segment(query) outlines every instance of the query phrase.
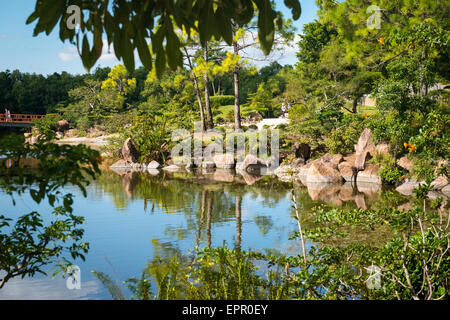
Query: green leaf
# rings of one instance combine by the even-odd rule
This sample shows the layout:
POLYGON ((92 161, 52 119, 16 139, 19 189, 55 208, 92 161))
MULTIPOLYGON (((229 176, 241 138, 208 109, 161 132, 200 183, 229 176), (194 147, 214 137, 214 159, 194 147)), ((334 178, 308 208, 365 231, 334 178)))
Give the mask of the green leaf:
POLYGON ((284 0, 284 5, 285 3, 286 7, 290 8, 293 16, 294 21, 295 20, 299 19, 299 18, 301 14, 301 5, 299 1, 300 0, 284 0))
POLYGON ((152 58, 149 48, 149 46, 141 32, 138 32, 136 40, 136 44, 140 59, 143 65, 149 70, 151 70, 153 65, 152 58))
POLYGON ((270 0, 261 0, 258 6, 259 10, 258 23, 258 29, 259 40, 264 54, 268 55, 271 51, 274 40, 274 12, 271 6, 270 0))

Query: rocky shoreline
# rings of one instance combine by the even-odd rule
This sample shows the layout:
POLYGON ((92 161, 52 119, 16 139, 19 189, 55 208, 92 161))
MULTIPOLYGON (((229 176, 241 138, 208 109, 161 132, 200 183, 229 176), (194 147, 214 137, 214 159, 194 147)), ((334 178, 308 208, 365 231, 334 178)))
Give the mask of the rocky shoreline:
MULTIPOLYGON (((154 175, 158 174, 160 169, 169 172, 190 171, 195 168, 210 171, 218 170, 227 172, 234 171, 238 174, 245 176, 244 180, 254 183, 255 179, 249 177, 254 176, 272 175, 285 182, 299 182, 310 189, 319 188, 319 185, 339 185, 348 184, 358 188, 377 190, 381 188, 382 180, 379 174, 380 166, 367 161, 378 155, 388 154, 390 150, 389 145, 384 143, 376 145, 371 141, 372 134, 369 129, 364 129, 355 147, 355 152, 347 155, 337 154, 326 154, 316 160, 309 159, 309 149, 302 144, 298 145, 295 154, 297 158, 290 163, 284 162, 278 167, 274 166, 272 158, 264 160, 252 154, 246 155, 243 161, 237 162, 233 154, 219 154, 207 159, 194 158, 186 162, 168 160, 166 167, 155 161, 147 163, 138 163, 138 150, 131 139, 127 139, 122 148, 121 152, 123 160, 119 160, 110 167, 114 171, 122 172, 137 171, 147 171, 154 175)), ((440 175, 431 184, 432 190, 429 194, 430 198, 445 197, 450 197, 450 183, 446 176, 440 175)), ((412 195, 414 188, 425 182, 412 179, 405 179, 395 189, 400 193, 407 196, 412 195)), ((396 163, 406 171, 411 171, 412 163, 408 158, 402 157, 396 163)))

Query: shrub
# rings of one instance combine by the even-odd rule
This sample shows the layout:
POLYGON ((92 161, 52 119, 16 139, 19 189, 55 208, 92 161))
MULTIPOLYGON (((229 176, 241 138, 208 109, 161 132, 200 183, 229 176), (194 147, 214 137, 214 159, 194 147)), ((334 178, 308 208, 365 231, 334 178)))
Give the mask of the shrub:
POLYGON ((397 167, 383 167, 378 172, 383 183, 391 185, 393 185, 403 180, 404 174, 405 176, 405 171, 397 167))
POLYGON ((232 95, 218 95, 216 96, 211 96, 210 98, 210 102, 211 108, 217 108, 221 106, 233 105, 234 103, 234 96, 232 95))
POLYGON ((332 130, 325 142, 327 147, 331 153, 339 153, 343 154, 348 153, 354 151, 354 145, 356 144, 363 129, 363 123, 355 119, 357 121, 352 121, 349 123, 338 128, 332 130))
POLYGON ((36 127, 39 132, 49 138, 54 137, 55 133, 55 131, 59 117, 57 114, 48 114, 46 115, 40 119, 32 120, 32 122, 36 127))

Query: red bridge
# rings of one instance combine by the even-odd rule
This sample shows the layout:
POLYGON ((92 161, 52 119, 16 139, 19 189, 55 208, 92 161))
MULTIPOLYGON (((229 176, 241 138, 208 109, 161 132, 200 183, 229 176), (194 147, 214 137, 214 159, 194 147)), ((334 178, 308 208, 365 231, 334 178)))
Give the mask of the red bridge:
POLYGON ((1 113, 3 114, 0 114, 0 126, 15 127, 28 127, 33 125, 31 120, 40 119, 45 116, 44 115, 24 114, 10 114, 8 117, 5 113, 1 113))

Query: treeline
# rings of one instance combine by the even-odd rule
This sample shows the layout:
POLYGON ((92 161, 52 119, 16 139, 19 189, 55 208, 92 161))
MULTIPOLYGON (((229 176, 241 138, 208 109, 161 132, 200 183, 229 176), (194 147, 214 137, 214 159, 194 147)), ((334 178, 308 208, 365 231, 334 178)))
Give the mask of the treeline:
MULTIPOLYGON (((75 75, 65 72, 46 75, 31 73, 24 73, 18 70, 11 71, 7 70, 0 72, 0 109, 8 108, 12 113, 25 114, 44 114, 61 112, 66 107, 77 100, 69 95, 70 91, 83 86, 88 80, 103 82, 108 78, 111 68, 107 67, 99 68, 89 74, 75 75)), ((265 82, 283 68, 279 63, 274 62, 267 66, 262 68, 257 72, 252 68, 244 68, 241 73, 240 103, 245 103, 251 95, 257 91, 258 85, 265 82)), ((143 92, 146 80, 149 72, 143 66, 134 71, 132 77, 136 79, 136 88, 126 98, 126 104, 137 107, 146 100, 143 92)), ((225 74, 220 78, 212 79, 209 88, 211 96, 233 95, 233 79, 231 74, 225 74)))
MULTIPOLYGON (((12 71, 8 70, 0 72, 0 108, 7 108, 13 113, 40 114, 55 113, 75 101, 69 95, 70 91, 83 85, 86 80, 105 81, 111 69, 108 67, 103 68, 98 68, 93 72, 89 74, 75 75, 65 72, 48 75, 24 73, 17 70, 12 71)), ((146 69, 142 68, 136 71, 137 81, 143 83, 147 74, 146 69)), ((134 99, 140 95, 131 95, 129 99, 134 99)))

